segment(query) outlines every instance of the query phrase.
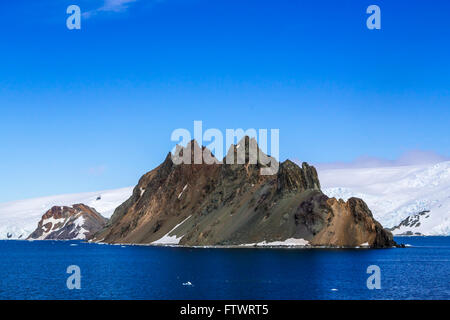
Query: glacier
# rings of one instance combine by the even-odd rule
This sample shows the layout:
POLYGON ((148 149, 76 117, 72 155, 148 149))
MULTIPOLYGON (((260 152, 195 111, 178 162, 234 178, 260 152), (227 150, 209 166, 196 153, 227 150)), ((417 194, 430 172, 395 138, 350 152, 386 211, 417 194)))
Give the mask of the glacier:
POLYGON ((366 168, 334 169, 318 170, 323 192, 329 196, 346 200, 351 197, 362 198, 368 205, 374 216, 384 227, 391 228, 397 226, 408 217, 414 217, 420 220, 413 226, 402 226, 392 231, 394 235, 398 235, 408 233, 434 236, 439 235, 450 236, 450 161, 434 164, 407 166, 366 168), (420 215, 419 214, 428 211, 429 213, 420 215))

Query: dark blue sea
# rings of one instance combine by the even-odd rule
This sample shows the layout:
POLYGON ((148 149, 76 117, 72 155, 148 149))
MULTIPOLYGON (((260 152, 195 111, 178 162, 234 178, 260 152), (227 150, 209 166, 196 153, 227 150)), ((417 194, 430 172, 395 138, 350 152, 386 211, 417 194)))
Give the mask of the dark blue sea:
POLYGON ((197 249, 141 246, 119 246, 92 244, 74 241, 0 241, 0 299, 450 299, 450 237, 401 237, 396 242, 412 245, 403 249, 251 249, 197 249), (79 265, 81 277, 81 289, 68 290, 66 281, 71 274, 65 273, 70 265, 79 265), (373 264, 380 268, 380 289, 369 290, 366 283, 369 276, 366 269, 373 264))

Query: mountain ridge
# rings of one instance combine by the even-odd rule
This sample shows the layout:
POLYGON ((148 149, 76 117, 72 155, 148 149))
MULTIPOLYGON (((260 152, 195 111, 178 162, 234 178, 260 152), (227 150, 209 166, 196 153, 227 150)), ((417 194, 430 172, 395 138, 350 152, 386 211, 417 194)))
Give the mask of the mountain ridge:
POLYGON ((103 228, 106 224, 108 219, 105 218, 94 209, 83 204, 75 204, 71 206, 55 206, 48 210, 42 217, 38 224, 36 230, 27 237, 27 240, 88 240, 97 232, 103 228))
POLYGON ((75 203, 82 203, 95 209, 104 217, 109 218, 120 204, 130 197, 133 188, 129 187, 111 190, 105 190, 94 192, 90 192, 75 194, 66 194, 50 196, 0 203, 0 239, 26 239, 36 228, 44 213, 55 206, 70 206, 75 203))
MULTIPOLYGON (((410 216, 413 222, 413 216, 426 210, 433 209, 429 218, 425 219, 427 215, 421 216, 420 226, 412 228, 403 226, 402 230, 393 230, 393 234, 408 234, 408 230, 414 235, 417 231, 421 235, 450 235, 450 229, 447 225, 450 218, 450 203, 445 202, 449 194, 447 187, 450 183, 446 177, 446 172, 450 166, 450 162, 443 162, 438 164, 373 168, 341 169, 325 169, 319 170, 321 190, 330 197, 348 199, 352 197, 362 198, 369 206, 374 216, 386 228, 392 228, 399 225, 410 216), (414 193, 410 194, 407 188, 399 188, 404 197, 393 196, 384 194, 383 190, 393 190, 401 180, 412 179, 414 193), (421 179, 421 175, 428 175, 429 179, 421 179), (438 183, 440 180, 438 187, 429 187, 434 183, 438 183), (420 182, 413 182, 418 178, 420 182), (379 186, 376 188, 370 185, 379 186)), ((67 194, 0 203, 0 239, 25 239, 34 231, 44 212, 54 206, 69 206, 74 203, 84 203, 94 208, 105 217, 111 217, 113 211, 131 196, 134 187, 129 187, 120 189, 74 194, 67 194)))
MULTIPOLYGON (((391 234, 376 221, 362 199, 351 199, 348 203, 329 198, 321 192, 319 179, 315 168, 304 162, 301 168, 289 160, 277 165, 277 173, 273 175, 261 175, 259 171, 267 165, 258 163, 252 164, 250 150, 258 150, 258 159, 269 157, 260 151, 255 140, 245 136, 238 144, 231 146, 227 155, 233 150, 235 160, 241 157, 243 164, 230 164, 214 160, 211 164, 174 164, 170 153, 161 165, 142 176, 129 199, 116 209, 106 228, 95 236, 95 240, 110 243, 160 244, 162 238, 172 239, 174 244, 193 246, 226 246, 265 242, 281 242, 291 238, 302 239, 312 246, 345 246, 354 247, 366 243, 373 247, 386 247, 395 245, 391 234), (246 152, 236 152, 241 146, 246 152)), ((199 146, 195 141, 191 141, 185 148, 177 147, 180 156, 189 155, 192 161, 200 149, 203 154, 210 154, 209 150, 199 146)))

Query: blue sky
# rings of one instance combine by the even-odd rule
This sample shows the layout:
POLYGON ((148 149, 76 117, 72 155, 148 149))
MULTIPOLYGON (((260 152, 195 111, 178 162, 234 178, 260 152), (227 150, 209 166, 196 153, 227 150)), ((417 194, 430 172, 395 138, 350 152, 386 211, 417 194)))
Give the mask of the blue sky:
POLYGON ((348 162, 363 156, 394 160, 414 150, 424 151, 442 158, 450 157, 450 29, 448 1, 382 1, 307 1, 193 0, 81 1, 30 1, 19 0, 0 3, 0 202, 46 195, 91 191, 135 185, 139 177, 159 164, 173 146, 169 136, 175 128, 193 129, 193 120, 202 120, 205 128, 280 128, 280 159, 298 159, 312 163, 348 162), (77 3, 84 14, 81 30, 67 30, 66 25, 66 7, 77 3), (367 30, 365 10, 372 3, 381 7, 381 30, 367 30))

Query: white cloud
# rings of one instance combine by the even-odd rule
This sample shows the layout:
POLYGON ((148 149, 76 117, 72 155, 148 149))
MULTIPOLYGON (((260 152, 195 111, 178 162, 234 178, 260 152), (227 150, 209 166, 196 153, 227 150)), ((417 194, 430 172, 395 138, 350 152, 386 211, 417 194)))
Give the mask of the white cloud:
POLYGON ((128 9, 129 5, 137 1, 138 0, 104 0, 104 2, 102 6, 96 9, 83 13, 83 16, 87 18, 92 16, 101 12, 116 12, 116 13, 125 11, 128 9))
POLYGON ((106 165, 98 165, 100 166, 95 166, 88 168, 87 173, 88 175, 96 177, 104 175, 107 169, 106 165))
POLYGON ((404 153, 397 158, 392 160, 369 156, 361 156, 350 162, 342 162, 316 163, 315 166, 320 169, 332 169, 355 168, 366 168, 381 167, 404 166, 410 165, 433 164, 450 160, 450 157, 444 156, 432 151, 418 150, 411 150, 404 153))
POLYGON ((127 9, 129 4, 133 2, 136 2, 136 0, 105 0, 104 5, 100 8, 97 10, 102 11, 110 11, 119 12, 127 9))

